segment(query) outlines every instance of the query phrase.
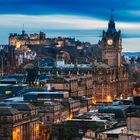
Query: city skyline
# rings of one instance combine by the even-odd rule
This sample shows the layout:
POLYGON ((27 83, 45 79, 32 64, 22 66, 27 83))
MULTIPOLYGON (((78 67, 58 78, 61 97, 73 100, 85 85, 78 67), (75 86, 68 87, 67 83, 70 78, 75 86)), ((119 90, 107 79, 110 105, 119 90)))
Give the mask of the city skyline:
POLYGON ((31 1, 23 0, 19 1, 17 0, 9 1, 11 0, 1 1, 0 3, 0 9, 1 7, 0 16, 2 20, 0 24, 0 31, 1 29, 0 37, 1 35, 0 44, 4 44, 8 42, 8 36, 10 32, 20 32, 22 29, 22 25, 25 24, 25 30, 30 33, 31 32, 45 31, 48 35, 47 37, 63 36, 74 37, 82 41, 86 41, 96 44, 102 34, 102 30, 107 28, 108 21, 110 17, 110 11, 112 7, 114 10, 114 18, 116 22, 116 28, 122 30, 123 44, 123 51, 140 51, 139 47, 140 37, 139 31, 140 29, 140 23, 139 19, 140 11, 138 10, 140 6, 140 2, 137 0, 132 1, 122 0, 120 4, 119 1, 106 0, 101 2, 96 0, 82 0, 84 1, 77 0, 73 2, 69 0, 68 1, 64 0, 59 1, 57 0, 53 1, 39 0, 41 1, 35 0, 29 0, 31 1))
POLYGON ((0 16, 1 20, 0 25, 0 113, 0 140, 94 140, 114 140, 135 139, 140 140, 140 104, 140 49, 139 45, 140 41, 140 4, 139 0, 127 1, 129 0, 105 0, 101 1, 97 0, 9 0, 0 0, 0 16))

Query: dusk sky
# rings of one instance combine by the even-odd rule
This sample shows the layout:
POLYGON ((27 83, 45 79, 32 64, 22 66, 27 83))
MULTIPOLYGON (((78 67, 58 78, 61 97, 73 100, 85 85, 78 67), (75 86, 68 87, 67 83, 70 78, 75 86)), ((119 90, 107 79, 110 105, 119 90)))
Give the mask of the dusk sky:
POLYGON ((123 51, 140 51, 140 0, 82 0, 0 0, 0 15, 1 19, 0 26, 0 44, 4 44, 8 42, 8 36, 10 32, 15 32, 19 33, 22 29, 22 25, 25 24, 25 29, 27 33, 43 31, 46 32, 48 37, 58 36, 62 35, 70 37, 70 36, 83 41, 89 41, 92 43, 96 44, 99 39, 101 39, 102 30, 107 28, 108 21, 110 17, 110 12, 112 7, 114 10, 114 18, 116 22, 116 28, 122 30, 123 44, 123 51))

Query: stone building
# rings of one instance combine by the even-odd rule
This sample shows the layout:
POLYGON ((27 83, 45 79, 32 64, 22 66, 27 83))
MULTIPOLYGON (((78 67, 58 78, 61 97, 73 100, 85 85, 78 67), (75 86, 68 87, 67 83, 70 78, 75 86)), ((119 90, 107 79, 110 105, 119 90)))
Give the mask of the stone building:
POLYGON ((13 72, 14 69, 16 65, 15 60, 15 47, 8 45, 0 45, 0 74, 4 75, 2 74, 7 73, 9 73, 13 72))
MULTIPOLYGON (((140 121, 139 123, 140 119, 140 113, 138 112, 134 112, 130 114, 129 115, 127 119, 127 127, 123 129, 122 130, 121 134, 119 136, 119 140, 123 140, 121 139, 126 140, 140 140, 140 121)), ((138 108, 137 110, 139 110, 138 108)), ((138 107, 139 109, 139 106, 138 107)))
POLYGON ((1 103, 0 108, 0 136, 1 140, 28 140, 26 139, 38 140, 39 138, 39 123, 37 113, 37 109, 30 104, 22 103, 5 103, 2 105, 1 103))
POLYGON ((101 53, 101 60, 98 60, 101 62, 96 63, 95 66, 93 74, 93 83, 95 88, 94 89, 94 93, 98 102, 103 102, 110 101, 115 98, 123 98, 127 94, 128 88, 128 74, 126 68, 122 63, 122 47, 121 30, 117 31, 115 27, 115 23, 112 14, 108 24, 108 27, 107 31, 103 31, 102 39, 99 42, 98 46, 101 53))
POLYGON ((9 45, 15 46, 17 48, 23 47, 27 45, 47 45, 48 43, 48 41, 46 39, 46 34, 43 32, 38 33, 40 34, 29 34, 31 35, 26 34, 24 30, 23 29, 21 34, 15 34, 17 33, 12 34, 12 32, 9 36, 9 45))
POLYGON ((89 97, 89 98, 93 96, 93 86, 92 75, 90 74, 84 75, 80 75, 69 74, 69 75, 65 76, 67 75, 60 75, 56 76, 53 78, 50 76, 44 75, 44 78, 42 75, 38 78, 38 82, 40 83, 43 82, 43 85, 46 87, 50 86, 52 88, 56 90, 64 91, 68 91, 69 92, 69 96, 72 97, 80 97, 85 96, 89 97))

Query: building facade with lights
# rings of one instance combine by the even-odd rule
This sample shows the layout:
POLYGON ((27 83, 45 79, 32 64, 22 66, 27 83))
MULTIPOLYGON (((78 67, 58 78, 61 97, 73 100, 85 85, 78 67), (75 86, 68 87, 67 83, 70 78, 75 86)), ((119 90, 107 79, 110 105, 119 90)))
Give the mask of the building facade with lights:
POLYGON ((33 107, 31 104, 21 103, 6 103, 2 105, 1 103, 0 108, 0 139, 3 140, 25 140, 29 139, 34 140, 38 140, 39 138, 40 131, 39 130, 39 120, 37 114, 37 108, 33 107))
POLYGON ((23 29, 21 34, 15 34, 17 33, 12 34, 12 32, 9 36, 9 45, 15 46, 16 48, 20 48, 25 46, 28 45, 48 45, 48 42, 46 40, 46 34, 44 32, 40 32, 38 35, 37 33, 28 35, 28 33, 27 35, 23 29))
POLYGON ((100 51, 101 58, 100 62, 95 64, 95 67, 93 75, 94 94, 95 94, 97 102, 110 102, 114 99, 117 98, 121 98, 126 97, 126 95, 128 91, 128 75, 126 67, 123 65, 122 60, 122 42, 121 33, 120 29, 118 32, 116 29, 114 20, 112 14, 108 24, 108 28, 107 31, 103 31, 103 33, 101 41, 99 41, 98 46, 98 47, 100 51))

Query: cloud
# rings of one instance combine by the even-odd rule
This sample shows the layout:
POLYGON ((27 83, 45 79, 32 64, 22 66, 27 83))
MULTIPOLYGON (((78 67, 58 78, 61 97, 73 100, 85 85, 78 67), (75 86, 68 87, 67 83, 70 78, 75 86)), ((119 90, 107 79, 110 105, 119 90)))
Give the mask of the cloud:
POLYGON ((70 15, 69 16, 63 15, 54 15, 40 16, 22 15, 0 15, 1 19, 3 19, 3 22, 0 22, 0 26, 3 27, 21 27, 23 23, 28 28, 34 29, 32 28, 49 29, 88 29, 103 28, 107 25, 106 21, 99 20, 94 18, 90 18, 78 16, 70 15))
POLYGON ((115 13, 114 14, 117 20, 123 22, 127 21, 127 22, 131 21, 133 22, 140 21, 139 17, 137 15, 133 15, 125 14, 128 11, 134 10, 138 10, 140 7, 140 2, 137 0, 130 1, 126 0, 116 0, 118 1, 112 0, 105 0, 101 1, 97 0, 73 0, 75 1, 69 0, 0 0, 0 14, 13 14, 32 15, 47 15, 51 14, 70 15, 87 16, 86 17, 96 18, 100 19, 107 20, 110 15, 110 9, 113 8, 115 9, 115 13))
POLYGON ((139 42, 138 44, 139 41, 140 43, 140 38, 128 38, 130 39, 125 38, 124 40, 123 38, 123 51, 125 52, 129 52, 127 51, 132 52, 140 52, 139 42))
MULTIPOLYGON (((6 43, 9 32, 17 32, 21 31, 23 23, 25 25, 25 29, 29 32, 37 32, 41 30, 46 32, 51 29, 54 30, 66 30, 64 29, 76 30, 80 29, 85 30, 93 30, 91 29, 98 30, 107 29, 107 24, 110 17, 110 9, 113 8, 114 10, 114 18, 117 22, 116 23, 117 29, 121 29, 123 34, 121 35, 125 38, 135 38, 135 37, 139 38, 140 22, 140 0, 105 0, 101 1, 97 0, 73 0, 75 1, 69 0, 0 0, 0 16, 1 20, 0 25, 0 37, 1 35, 0 41, 6 43)), ((132 40, 131 42, 124 40, 126 46, 130 46, 130 48, 128 47, 131 51, 132 40)), ((135 41, 135 47, 133 47, 135 50, 137 45, 135 41)), ((59 35, 61 31, 59 31, 58 34, 59 35)), ((75 34, 75 31, 72 32, 75 34)), ((98 32, 97 35, 98 37, 98 32)))
MULTIPOLYGON (((41 29, 39 30, 48 29, 102 29, 107 28, 107 25, 108 21, 106 20, 100 20, 96 18, 90 18, 81 16, 69 15, 42 15, 38 16, 24 15, 0 15, 0 17, 2 20, 2 22, 0 22, 0 27, 3 28, 11 27, 16 28, 21 28, 24 23, 25 25, 25 27, 29 29, 41 29)), ((116 24, 118 29, 140 29, 140 23, 134 23, 136 22, 131 23, 123 22, 117 22, 116 24)))

